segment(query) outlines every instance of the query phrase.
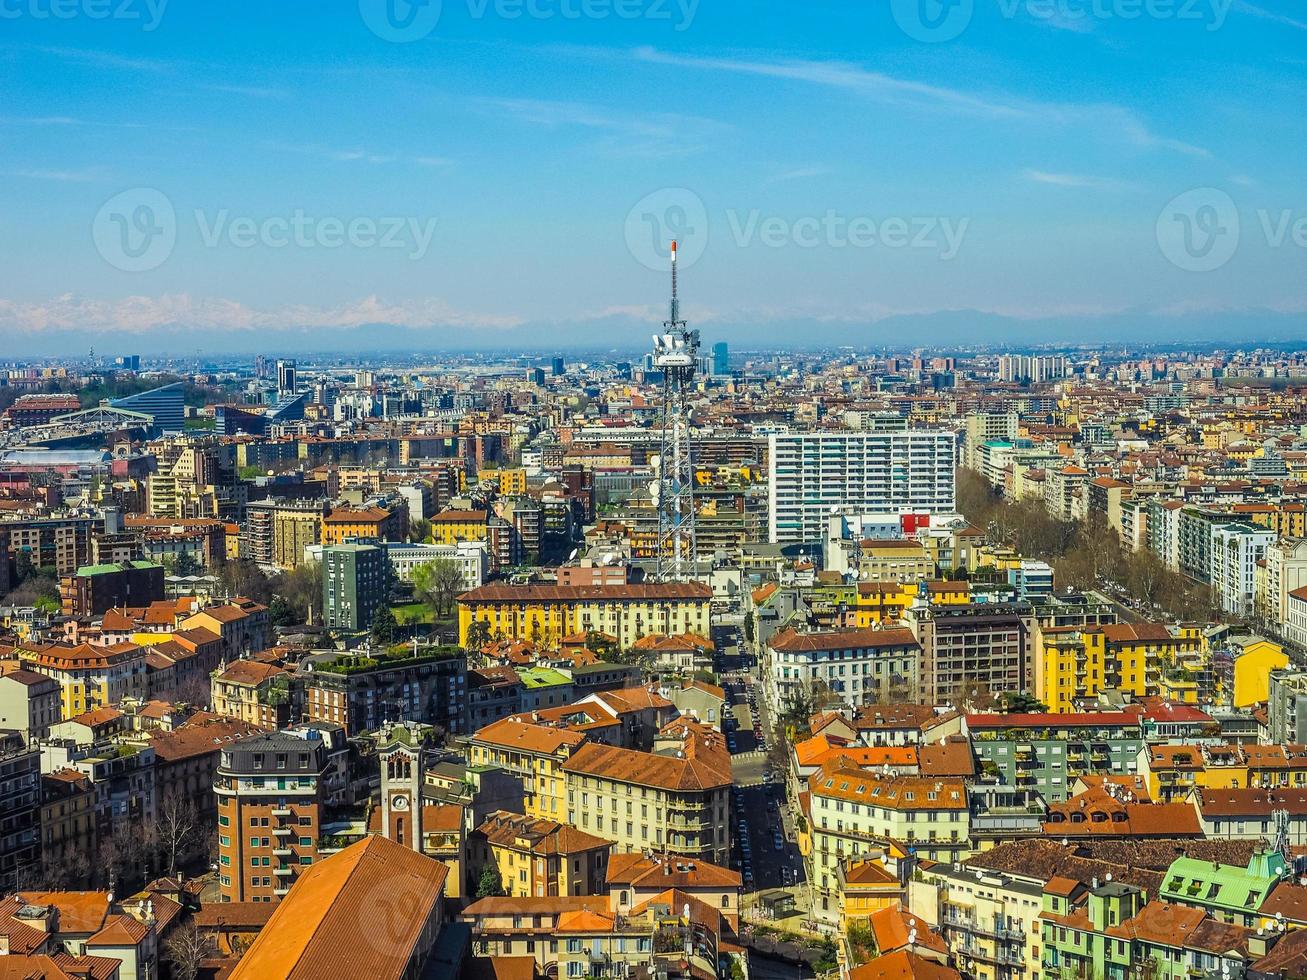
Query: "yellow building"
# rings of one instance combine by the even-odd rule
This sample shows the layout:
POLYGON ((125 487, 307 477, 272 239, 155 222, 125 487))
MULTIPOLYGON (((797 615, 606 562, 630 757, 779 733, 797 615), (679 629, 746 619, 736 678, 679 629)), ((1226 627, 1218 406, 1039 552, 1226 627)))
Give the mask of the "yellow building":
MULTIPOLYGON (((1249 758, 1243 747, 1235 744, 1222 745, 1150 745, 1141 750, 1137 775, 1146 777, 1149 793, 1154 801, 1172 802, 1185 800, 1194 788, 1215 789, 1247 788, 1250 784, 1250 769, 1249 758)), ((1281 746, 1278 758, 1259 753, 1254 761, 1263 769, 1268 769, 1285 760, 1281 746)))
POLYGON ((568 820, 580 828, 613 839, 617 852, 667 851, 724 866, 729 858, 730 788, 732 784, 731 759, 722 735, 694 722, 679 720, 659 734, 654 753, 591 742, 576 751, 562 767, 566 776, 568 820))
POLYGON ((504 811, 495 811, 469 837, 468 850, 472 881, 477 881, 486 867, 495 867, 505 896, 520 898, 606 894, 605 880, 609 855, 613 845, 611 841, 586 833, 568 824, 504 811))
POLYGON ((322 516, 319 509, 278 507, 273 514, 272 562, 280 569, 294 569, 304 561, 305 549, 309 546, 321 543, 323 528, 322 516))
POLYGON ((483 510, 445 510, 431 519, 432 541, 438 544, 454 545, 460 541, 485 541, 488 536, 488 512, 483 510))
POLYGON ((525 468, 503 468, 501 469, 483 469, 479 471, 478 478, 483 481, 492 480, 496 482, 500 493, 504 495, 514 495, 525 494, 527 485, 525 468))
MULTIPOLYGON (((846 617, 851 616, 852 622, 845 621, 842 625, 863 628, 902 621, 906 610, 917 602, 920 592, 920 581, 907 582, 870 582, 859 584, 856 594, 839 592, 833 599, 847 607, 846 617)), ((970 586, 965 580, 953 581, 930 581, 926 583, 927 595, 932 606, 946 606, 966 604, 970 597, 970 586)))
POLYGON ((914 582, 932 579, 936 573, 935 561, 921 542, 908 539, 862 541, 857 554, 857 573, 859 582, 891 582, 895 583, 914 582))
POLYGON ((371 507, 360 510, 348 509, 338 509, 322 517, 321 543, 328 546, 342 544, 352 539, 398 540, 395 517, 390 510, 379 507, 371 507))
POLYGON ((839 906, 841 890, 847 887, 848 868, 856 867, 860 861, 882 855, 891 844, 913 847, 918 855, 934 861, 950 862, 969 848, 969 814, 966 787, 961 778, 938 779, 915 776, 889 776, 862 769, 842 758, 826 762, 809 780, 813 844, 812 875, 815 917, 828 922, 838 921, 842 913, 839 906))
POLYGON ((90 710, 115 705, 125 697, 146 698, 148 694, 146 649, 131 643, 121 643, 108 646, 99 646, 83 643, 78 645, 54 644, 18 649, 19 658, 33 669, 57 681, 61 686, 61 712, 64 720, 90 710))
POLYGON ((1042 630, 1037 639, 1034 668, 1036 699, 1047 705, 1051 712, 1073 712, 1076 698, 1092 698, 1106 690, 1119 690, 1139 698, 1161 694, 1163 688, 1191 702, 1196 699, 1196 684, 1190 689, 1184 661, 1203 650, 1203 638, 1197 630, 1188 628, 1171 629, 1161 624, 1138 623, 1134 624, 1107 624, 1090 627, 1058 627, 1042 630))
POLYGON ((520 778, 522 782, 525 814, 535 818, 560 821, 567 819, 568 812, 565 799, 565 781, 561 766, 585 741, 585 737, 577 732, 519 721, 512 718, 505 718, 475 732, 470 744, 470 761, 473 766, 497 766, 520 778))
POLYGON ((1289 503, 1251 503, 1235 504, 1230 511, 1238 518, 1275 531, 1282 538, 1301 538, 1307 535, 1307 505, 1290 501, 1289 503))
MULTIPOLYGON (((904 888, 896 872, 887 867, 884 855, 867 857, 853 862, 840 864, 838 869, 840 920, 841 930, 847 934, 849 923, 867 919, 876 913, 900 903, 904 897, 904 888)), ((906 853, 897 845, 892 843, 887 846, 887 851, 898 860, 905 859, 906 853)))
POLYGON ((1286 668, 1289 664, 1289 658, 1278 644, 1261 637, 1239 637, 1230 642, 1239 651, 1235 654, 1233 668, 1233 692, 1232 703, 1235 708, 1242 708, 1267 701, 1269 696, 1269 675, 1271 671, 1286 668))
POLYGON ((472 622, 484 623, 491 637, 529 638, 543 648, 552 648, 564 637, 583 632, 604 632, 616 638, 619 649, 628 649, 645 636, 656 633, 675 635, 690 633, 703 636, 710 634, 709 609, 712 593, 710 587, 695 583, 657 583, 606 586, 486 585, 463 594, 458 598, 459 642, 466 646, 472 622))
POLYGON ((1041 977, 1041 943, 1039 890, 1043 888, 1044 880, 1019 868, 999 873, 986 868, 940 862, 914 876, 908 886, 908 907, 948 936, 953 951, 965 957, 966 975, 974 980, 1003 980, 1041 977))

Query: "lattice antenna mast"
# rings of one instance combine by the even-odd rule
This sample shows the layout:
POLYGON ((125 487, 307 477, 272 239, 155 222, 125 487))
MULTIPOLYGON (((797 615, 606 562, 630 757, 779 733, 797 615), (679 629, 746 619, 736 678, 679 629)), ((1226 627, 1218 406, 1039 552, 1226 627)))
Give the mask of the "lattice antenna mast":
POLYGON ((653 487, 659 514, 657 576, 660 581, 684 581, 692 578, 697 551, 695 524, 693 451, 690 428, 690 391, 699 356, 699 333, 689 330, 680 315, 677 264, 677 242, 671 244, 671 296, 669 318, 664 325, 664 333, 654 337, 654 366, 663 371, 663 403, 661 448, 657 481, 653 487))

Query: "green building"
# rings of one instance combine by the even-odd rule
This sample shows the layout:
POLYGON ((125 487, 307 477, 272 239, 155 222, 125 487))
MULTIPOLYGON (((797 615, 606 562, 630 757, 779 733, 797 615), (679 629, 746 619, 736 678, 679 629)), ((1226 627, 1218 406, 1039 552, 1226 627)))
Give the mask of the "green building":
POLYGON ((521 697, 521 710, 530 711, 570 704, 573 700, 574 685, 571 677, 561 671, 545 667, 535 666, 517 671, 524 688, 521 697))
POLYGON ((1217 864, 1186 857, 1178 858, 1168 869, 1159 896, 1164 901, 1205 909, 1223 922, 1255 927, 1259 918, 1258 910, 1278 882, 1289 872, 1283 853, 1270 849, 1254 852, 1247 867, 1217 864))
POLYGON ((1050 713, 967 715, 967 728, 983 775, 1003 785, 1039 792, 1047 802, 1067 801, 1077 778, 1083 775, 1101 776, 1134 774, 1138 755, 1145 743, 1140 716, 1129 712, 1085 712, 1077 714, 1050 713))
POLYGON ((1095 880, 1091 885, 1055 876, 1045 885, 1040 923, 1042 945, 1040 976, 1045 980, 1068 980, 1091 977, 1107 980, 1128 980, 1145 976, 1152 980, 1187 980, 1194 977, 1244 977, 1256 934, 1253 930, 1219 921, 1202 910, 1161 901, 1149 901, 1142 888, 1119 882, 1095 880))
POLYGON ((387 602, 389 589, 388 568, 384 550, 377 546, 368 544, 344 544, 325 547, 322 552, 323 580, 323 623, 330 629, 357 632, 370 629, 375 613, 387 602))

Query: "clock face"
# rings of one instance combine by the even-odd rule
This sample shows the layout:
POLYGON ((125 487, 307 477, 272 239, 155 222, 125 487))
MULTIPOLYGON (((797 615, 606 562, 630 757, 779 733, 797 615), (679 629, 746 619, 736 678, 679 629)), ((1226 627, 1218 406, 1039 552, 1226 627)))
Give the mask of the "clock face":
POLYGON ((407 810, 409 805, 409 801, 407 797, 402 795, 392 797, 391 802, 391 808, 395 810, 407 810))

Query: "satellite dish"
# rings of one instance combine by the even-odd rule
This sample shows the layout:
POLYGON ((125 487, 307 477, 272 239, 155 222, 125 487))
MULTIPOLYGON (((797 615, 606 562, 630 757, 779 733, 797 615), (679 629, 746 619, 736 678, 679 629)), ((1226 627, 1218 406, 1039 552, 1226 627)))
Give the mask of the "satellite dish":
POLYGON ((574 548, 568 557, 568 561, 571 561, 575 559, 578 553, 579 549, 574 548))

